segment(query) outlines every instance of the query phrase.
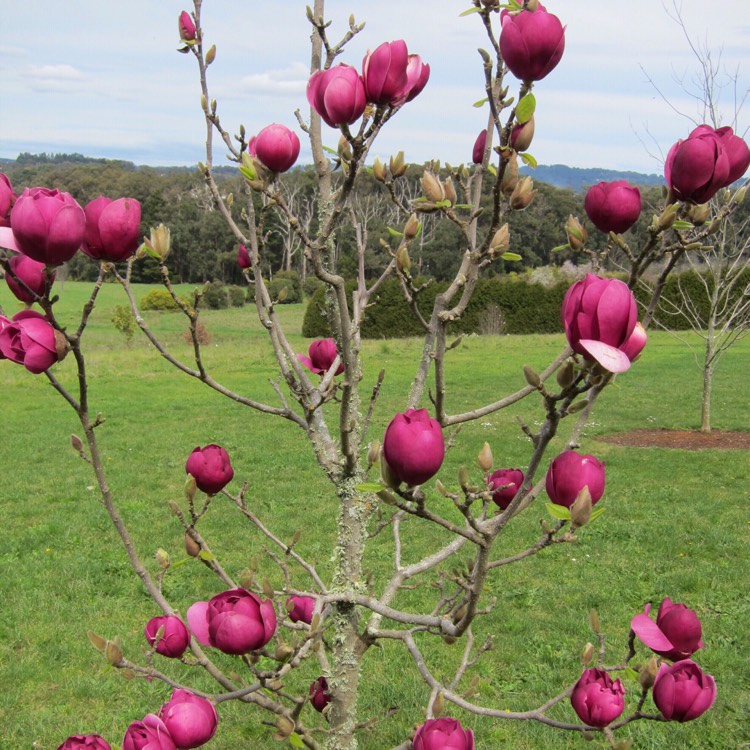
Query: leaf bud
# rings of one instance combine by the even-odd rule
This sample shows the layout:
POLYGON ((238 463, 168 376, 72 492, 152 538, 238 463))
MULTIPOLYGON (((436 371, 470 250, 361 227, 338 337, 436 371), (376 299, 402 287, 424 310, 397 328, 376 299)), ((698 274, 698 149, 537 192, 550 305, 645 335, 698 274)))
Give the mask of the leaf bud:
POLYGON ((391 155, 389 164, 391 173, 394 178, 402 176, 406 171, 408 166, 405 162, 403 151, 399 151, 395 157, 391 155))
POLYGON ((592 643, 588 642, 584 647, 580 657, 582 663, 584 667, 588 667, 592 663, 595 651, 592 643))
POLYGON ((518 160, 515 152, 511 152, 506 164, 501 183, 501 189, 504 195, 509 196, 514 192, 518 179, 518 160))
POLYGON ((691 205, 688 211, 688 218, 691 223, 696 226, 701 226, 708 220, 710 213, 710 204, 704 203, 705 204, 691 205))
POLYGON ((81 439, 75 434, 71 434, 71 445, 75 451, 80 452, 83 450, 83 444, 81 439))
POLYGON ((279 736, 283 739, 287 738, 295 731, 295 722, 286 716, 281 715, 277 717, 276 724, 279 736))
POLYGON ((99 651, 103 653, 105 650, 107 642, 106 640, 92 631, 87 631, 87 636, 90 641, 95 648, 99 651))
POLYGON ((480 467, 484 472, 488 472, 492 469, 493 463, 493 456, 491 448, 488 442, 485 442, 477 457, 478 463, 480 467))
POLYGON ((385 182, 387 175, 387 169, 384 163, 380 161, 380 159, 376 157, 373 166, 373 174, 376 180, 381 182, 385 182))
POLYGON ((396 254, 396 264, 398 271, 408 275, 411 267, 410 257, 406 245, 401 245, 396 254))
POLYGON ((206 53, 205 58, 205 65, 207 66, 211 65, 214 61, 216 56, 216 46, 217 45, 213 44, 206 53))
POLYGON ((380 465, 381 479, 386 486, 394 489, 398 488, 401 482, 392 471, 386 460, 381 446, 380 455, 380 465))
POLYGON ((665 230, 670 228, 674 223, 677 217, 677 211, 680 204, 672 203, 665 208, 657 219, 657 226, 659 230, 665 230))
POLYGON ((734 193, 732 201, 733 203, 740 204, 744 201, 747 191, 747 185, 743 185, 734 193))
POLYGON ((294 649, 286 643, 279 643, 275 651, 274 656, 275 659, 280 662, 285 662, 291 657, 294 652, 294 649))
POLYGON ((535 127, 535 122, 532 114, 532 117, 523 124, 518 124, 512 129, 510 137, 511 147, 518 152, 524 152, 529 148, 533 139, 535 127))
POLYGON ((659 670, 659 663, 656 656, 652 655, 646 665, 641 668, 639 675, 639 681, 643 690, 647 690, 651 688, 654 683, 659 670))
POLYGON ((445 497, 448 495, 448 491, 444 484, 438 479, 435 483, 435 487, 437 491, 441 496, 445 497))
POLYGON ((518 211, 523 210, 529 206, 538 191, 533 188, 533 180, 528 175, 519 179, 510 197, 510 205, 512 209, 518 211))
POLYGON ((164 549, 160 547, 156 550, 155 554, 155 558, 159 566, 164 570, 168 569, 171 563, 170 557, 168 552, 164 549))
POLYGON ((374 440, 370 445, 368 451, 367 459, 368 463, 368 468, 379 461, 380 449, 381 446, 379 440, 374 440))
POLYGON ((598 614, 596 610, 592 608, 589 616, 590 624, 592 629, 595 634, 600 634, 601 630, 601 625, 600 620, 598 614))
POLYGON ((505 222, 495 233, 490 242, 489 250, 492 257, 501 256, 508 251, 510 242, 509 233, 509 225, 505 222))
POLYGON ((208 100, 205 94, 201 94, 200 103, 201 104, 201 108, 204 112, 208 112, 208 100))
POLYGON ((567 360, 556 373, 556 379, 559 386, 564 389, 570 386, 576 380, 576 369, 574 364, 571 360, 567 360))
POLYGON ((446 200, 450 201, 451 206, 457 203, 458 199, 454 184, 451 177, 449 177, 443 181, 443 189, 444 195, 446 200))
POLYGON ((442 717, 445 709, 445 701, 444 696, 442 692, 439 692, 432 704, 432 715, 434 718, 438 718, 442 717))
POLYGON ((418 235, 420 227, 420 223, 415 213, 412 213, 404 226, 403 232, 404 238, 408 241, 414 239, 418 235))
POLYGON ((188 475, 185 484, 184 490, 186 499, 190 502, 192 502, 195 496, 197 490, 197 486, 196 481, 193 475, 188 475))
POLYGON ((379 498, 383 502, 388 505, 396 505, 398 501, 396 497, 389 491, 384 488, 376 493, 379 498))
POLYGON ((458 479, 459 483, 462 488, 466 488, 469 483, 469 474, 467 468, 464 466, 460 466, 458 473, 458 479))
POLYGON ((198 557, 200 554, 201 548, 197 541, 191 536, 189 532, 185 532, 185 549, 188 556, 193 557, 198 557))
POLYGON ((591 517, 592 507, 592 501, 590 492, 588 486, 584 486, 578 494, 570 509, 572 528, 576 529, 587 525, 591 517))
POLYGON ((282 287, 279 291, 277 297, 277 301, 280 303, 285 301, 288 295, 288 292, 287 287, 282 287))
POLYGON ((632 738, 624 738, 615 742, 613 746, 612 745, 612 750, 631 750, 633 743, 632 738))
POLYGON ((106 642, 105 650, 104 651, 105 657, 110 664, 114 666, 119 666, 123 660, 123 654, 121 644, 121 640, 118 635, 112 640, 106 642))
POLYGON ((442 201, 445 197, 444 189, 440 182, 432 172, 425 170, 421 179, 421 183, 424 196, 430 201, 435 202, 442 201))
POLYGON ((523 368, 524 377, 527 383, 535 388, 540 389, 543 387, 542 381, 538 373, 526 364, 523 368))
POLYGON ((565 225, 566 234, 569 246, 575 251, 581 250, 585 245, 587 238, 587 234, 586 230, 577 217, 570 215, 565 225))

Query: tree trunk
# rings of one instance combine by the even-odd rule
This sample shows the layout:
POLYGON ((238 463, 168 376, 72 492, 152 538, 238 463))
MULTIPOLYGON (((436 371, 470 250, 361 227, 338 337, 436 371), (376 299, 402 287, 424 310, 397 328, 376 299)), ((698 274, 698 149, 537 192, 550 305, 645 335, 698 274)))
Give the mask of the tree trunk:
POLYGON ((714 360, 713 341, 709 335, 706 342, 706 351, 703 372, 703 384, 701 410, 701 426, 700 431, 706 433, 711 432, 711 403, 714 369, 714 360))

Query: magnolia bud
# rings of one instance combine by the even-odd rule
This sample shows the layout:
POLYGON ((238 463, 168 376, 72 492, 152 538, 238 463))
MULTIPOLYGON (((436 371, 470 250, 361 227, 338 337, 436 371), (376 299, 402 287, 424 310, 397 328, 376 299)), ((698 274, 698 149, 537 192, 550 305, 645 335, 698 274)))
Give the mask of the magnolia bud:
POLYGON ((123 653, 121 645, 121 640, 119 636, 116 636, 112 641, 107 640, 104 653, 107 660, 112 666, 119 666, 123 660, 123 653))
POLYGON ((444 189, 440 182, 432 172, 425 171, 421 179, 421 183, 424 196, 430 201, 435 202, 442 201, 445 197, 444 189))
POLYGON ((530 367, 531 366, 526 365, 523 368, 524 377, 527 383, 532 386, 538 389, 542 389, 542 381, 539 375, 530 367))
POLYGON ((386 460, 381 447, 380 454, 380 461, 381 479, 386 486, 394 489, 398 488, 401 482, 392 471, 386 460))
POLYGON ((404 226, 403 233, 406 240, 408 241, 415 238, 419 231, 420 223, 415 213, 412 213, 404 226))
POLYGON ((275 659, 280 662, 284 662, 288 660, 294 652, 294 649, 287 644, 281 642, 277 647, 274 654, 275 659))
POLYGON ((442 717, 445 707, 445 700, 442 692, 437 694, 437 696, 433 702, 432 707, 432 715, 434 718, 438 718, 442 717))
POLYGON ((644 690, 650 689, 654 683, 659 670, 659 662, 656 656, 653 654, 645 666, 641 668, 639 675, 639 680, 641 685, 644 690))
POLYGON ((485 442, 477 458, 480 468, 485 472, 489 472, 493 465, 493 456, 491 448, 488 442, 485 442))
POLYGON ((71 436, 71 444, 74 450, 79 452, 83 450, 83 444, 81 439, 77 435, 73 434, 71 436))
POLYGON ((506 164, 501 183, 501 188, 504 195, 509 196, 513 193, 518 181, 518 160, 515 152, 511 152, 506 164))
POLYGON ((576 377, 576 371, 574 363, 570 360, 567 360, 557 372, 556 377, 558 385, 562 388, 566 388, 574 382, 576 377))
POLYGON ((387 175, 387 170, 385 165, 376 156, 373 166, 373 172, 375 179, 381 182, 385 182, 387 175))
POLYGON ((600 620, 598 614, 596 610, 592 608, 590 611, 590 624, 592 629, 594 633, 599 634, 601 631, 601 627, 600 620))
POLYGON ((452 178, 448 177, 443 183, 443 187, 445 199, 449 201, 451 205, 455 205, 458 199, 456 191, 453 183, 452 178))
POLYGON ((710 205, 707 203, 697 205, 691 205, 688 211, 688 217, 692 224, 696 226, 701 226, 706 222, 710 214, 710 205))
POLYGON ((657 226, 659 230, 665 230, 670 228, 674 223, 677 217, 677 211, 680 204, 674 203, 670 203, 663 211, 657 219, 657 226))
POLYGON ((569 246, 575 251, 581 250, 585 245, 587 238, 587 234, 586 230, 577 217, 570 215, 565 225, 565 229, 569 246))
POLYGON ((185 534, 185 549, 187 554, 191 557, 197 557, 200 555, 201 547, 187 531, 185 534))
POLYGON ((145 246, 163 262, 169 254, 171 250, 171 240, 169 228, 162 223, 155 228, 151 228, 150 238, 144 240, 145 246))
POLYGON ((155 558, 160 567, 165 570, 170 566, 171 562, 169 554, 166 550, 162 548, 158 548, 155 554, 155 558))
POLYGON ((350 144, 346 137, 342 135, 339 140, 338 147, 338 154, 342 161, 347 163, 351 161, 353 154, 350 144))
POLYGON ((210 65, 215 59, 216 55, 216 46, 215 44, 210 47, 205 56, 205 62, 206 66, 210 65))
POLYGON ((402 176, 406 171, 408 165, 405 163, 403 151, 399 151, 395 157, 391 155, 389 164, 391 173, 394 178, 402 176))
POLYGON ((534 117, 532 116, 527 122, 515 126, 512 130, 510 138, 511 147, 518 152, 524 152, 529 148, 533 139, 535 127, 534 117))
POLYGON ((411 262, 406 245, 401 245, 396 254, 396 264, 398 271, 407 275, 411 267, 411 262))
POLYGON ((367 458, 368 466, 371 466, 379 461, 380 449, 381 446, 379 440, 374 440, 369 446, 367 458))
POLYGON ((584 667, 588 667, 591 663, 593 659, 595 651, 592 643, 588 642, 585 646, 581 654, 581 661, 584 667))
POLYGON ((737 204, 741 204, 744 200, 747 192, 747 185, 743 185, 742 187, 737 190, 734 194, 732 201, 737 204))
POLYGON ((519 179, 510 197, 510 205, 513 210, 519 211, 525 209, 530 204, 537 192, 533 187, 533 182, 530 176, 525 176, 519 179))
POLYGON ((573 529, 580 528, 588 524, 591 517, 592 505, 592 501, 590 492, 588 486, 584 486, 577 496, 570 508, 571 521, 573 529))
POLYGON ((494 257, 500 256, 509 250, 509 225, 506 223, 497 230, 490 242, 489 250, 491 255, 494 257))
POLYGON ((285 716, 281 715, 277 717, 276 724, 279 736, 284 739, 288 738, 295 730, 295 722, 285 716))

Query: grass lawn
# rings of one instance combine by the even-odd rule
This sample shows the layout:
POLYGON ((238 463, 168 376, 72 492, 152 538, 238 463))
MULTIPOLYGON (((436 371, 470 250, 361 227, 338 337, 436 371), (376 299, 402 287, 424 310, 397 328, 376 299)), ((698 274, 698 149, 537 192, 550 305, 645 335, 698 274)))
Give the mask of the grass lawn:
MULTIPOLYGON (((572 545, 557 545, 519 564, 497 569, 486 591, 499 605, 476 629, 477 643, 492 633, 496 647, 478 663, 475 701, 512 710, 530 709, 575 680, 582 669, 577 655, 592 635, 587 624, 589 610, 596 607, 606 632, 611 664, 625 656, 630 617, 667 595, 699 612, 706 647, 695 659, 718 680, 716 708, 689 725, 634 722, 627 731, 636 748, 735 749, 750 743, 750 510, 748 453, 625 448, 598 441, 597 437, 638 427, 697 428, 700 422, 700 373, 688 348, 665 333, 653 333, 641 360, 604 393, 585 432, 582 449, 607 461, 606 513, 572 545)), ((145 621, 159 613, 130 569, 120 542, 98 500, 91 470, 69 446, 70 433, 81 433, 74 413, 42 377, 1 361, 3 446, 0 455, 0 509, 3 533, 0 551, 0 750, 37 747, 52 750, 70 734, 95 731, 118 744, 128 724, 160 706, 170 692, 163 683, 124 679, 88 644, 86 630, 122 638, 127 657, 142 662, 145 621)), ((182 499, 185 460, 194 446, 217 442, 229 451, 235 471, 234 490, 247 480, 249 504, 285 540, 302 527, 298 551, 328 574, 335 524, 335 502, 297 427, 240 407, 173 370, 138 333, 130 344, 109 322, 114 305, 126 303, 119 286, 106 284, 85 336, 92 408, 107 418, 98 434, 111 487, 143 557, 155 572, 154 551, 163 546, 175 562, 184 558, 181 529, 166 503, 182 499)), ((448 410, 454 413, 495 400, 523 385, 522 365, 541 369, 561 349, 562 335, 515 337, 469 337, 448 357, 448 410)), ((201 317, 211 338, 204 361, 219 380, 239 392, 276 406, 274 359, 252 307, 207 312, 201 317)), ((377 729, 361 735, 363 750, 381 750, 401 743, 420 720, 428 692, 403 653, 391 645, 368 652, 361 704, 362 718, 381 718, 377 729)), ((463 428, 439 475, 447 486, 456 486, 458 467, 469 465, 478 481, 475 457, 485 440, 491 444, 497 466, 524 466, 530 451, 515 419, 540 420, 539 402, 532 399, 463 428)), ((232 576, 254 565, 279 589, 284 581, 268 560, 263 540, 218 498, 202 523, 201 532, 232 576)), ((415 339, 365 342, 365 399, 382 366, 387 371, 371 433, 377 439, 394 413, 402 409, 420 344, 415 339)), ((477 718, 455 710, 450 713, 475 730, 478 750, 604 747, 539 725, 477 718)), ((743 341, 728 353, 717 371, 713 414, 715 428, 747 430, 750 419, 750 340, 743 341)), ((221 704, 219 730, 208 750, 278 747, 261 715, 244 706, 221 704)), ((165 578, 165 594, 184 611, 194 600, 210 598, 221 586, 201 564, 193 559, 165 578)), ((539 519, 545 517, 544 496, 499 539, 498 557, 515 553, 537 541, 539 519)), ((176 355, 190 363, 183 316, 172 313, 148 313, 147 319, 176 355)), ((404 559, 410 561, 437 547, 444 535, 419 522, 404 527, 404 559)), ((59 286, 59 318, 74 325, 90 286, 67 281, 59 286)), ((391 537, 385 533, 372 540, 366 567, 381 577, 392 570, 391 537)), ((435 674, 448 676, 463 646, 425 648, 435 674)), ((157 664, 176 678, 211 690, 201 673, 161 659, 157 664)), ((405 593, 399 603, 430 608, 437 592, 426 584, 405 593)), ((287 687, 302 690, 318 675, 316 664, 306 663, 287 687)), ((292 332, 300 331, 303 306, 289 304, 280 311, 292 332)), ((73 358, 54 367, 59 380, 75 387, 73 358)), ((448 515, 450 511, 429 482, 429 501, 448 515)), ((294 332, 290 338, 297 351, 305 352, 309 342, 294 332)), ((304 721, 323 727, 323 720, 306 707, 304 721)), ((630 707, 637 701, 637 685, 626 679, 630 707)), ((219 654, 216 661, 231 671, 242 667, 219 654)), ((573 711, 561 705, 556 717, 571 720, 573 711)), ((308 581, 296 570, 293 581, 302 589, 308 581)), ((6 315, 16 312, 3 292, 6 315)))

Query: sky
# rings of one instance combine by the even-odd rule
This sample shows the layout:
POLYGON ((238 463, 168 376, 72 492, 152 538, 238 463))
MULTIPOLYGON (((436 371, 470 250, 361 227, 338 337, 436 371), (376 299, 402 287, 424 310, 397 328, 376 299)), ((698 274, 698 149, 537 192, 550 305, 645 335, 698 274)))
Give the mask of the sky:
MULTIPOLYGON (((196 62, 192 55, 178 54, 177 17, 182 9, 193 10, 186 0, 133 0, 120 4, 96 0, 0 0, 0 157, 14 158, 21 152, 73 152, 152 165, 191 165, 205 159, 205 135, 196 62)), ((719 91, 722 122, 746 137, 750 101, 735 118, 735 101, 747 93, 750 16, 746 0, 593 0, 547 0, 545 7, 566 25, 566 50, 558 67, 534 87, 537 103, 536 134, 530 151, 539 163, 661 173, 665 153, 677 139, 684 138, 703 116, 690 92, 695 90, 699 64, 674 16, 677 1, 689 39, 702 50, 710 50, 720 70, 720 85, 737 78, 739 91, 727 84, 719 91)), ((350 13, 367 24, 338 60, 360 67, 364 53, 384 41, 401 38, 432 67, 427 88, 386 125, 370 155, 385 158, 403 149, 408 162, 421 163, 436 157, 454 165, 469 161, 475 137, 486 123, 487 109, 472 106, 483 97, 483 76, 477 48, 488 44, 478 15, 460 16, 472 0, 327 0, 326 9, 334 42, 346 29, 350 13)), ((273 121, 296 127, 295 109, 305 114, 310 29, 303 0, 204 0, 202 15, 206 48, 215 42, 218 56, 209 70, 209 87, 223 125, 234 134, 242 123, 250 135, 273 121)), ((216 147, 215 164, 223 164, 223 149, 216 147)), ((335 147, 338 135, 329 129, 329 145, 335 147)), ((309 149, 303 145, 300 161, 309 161, 309 149)), ((518 87, 510 74, 511 91, 518 87)))

